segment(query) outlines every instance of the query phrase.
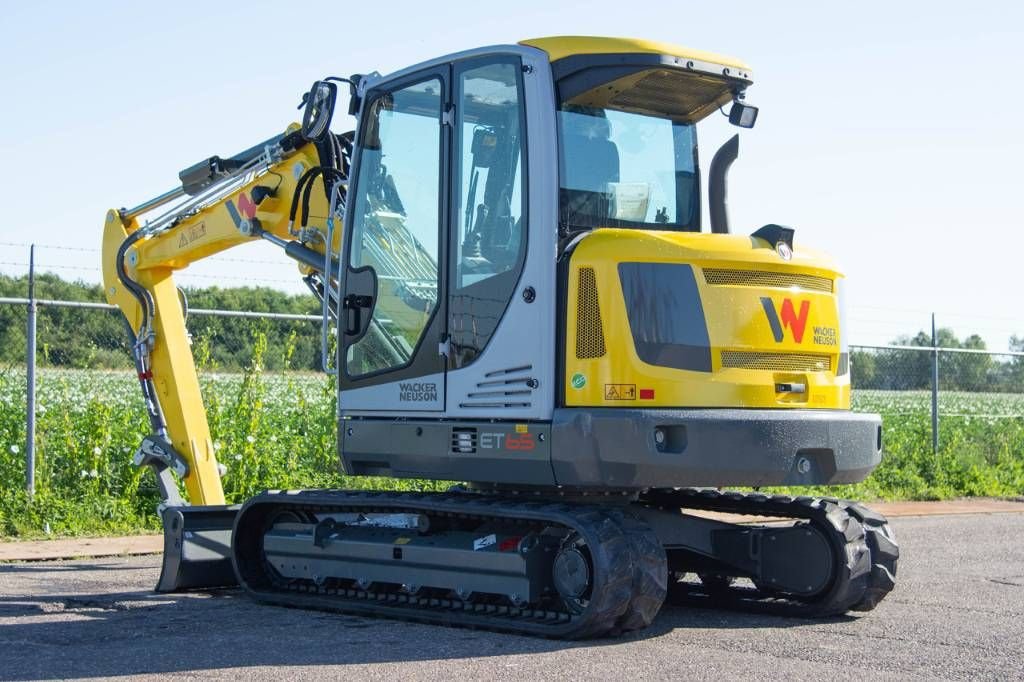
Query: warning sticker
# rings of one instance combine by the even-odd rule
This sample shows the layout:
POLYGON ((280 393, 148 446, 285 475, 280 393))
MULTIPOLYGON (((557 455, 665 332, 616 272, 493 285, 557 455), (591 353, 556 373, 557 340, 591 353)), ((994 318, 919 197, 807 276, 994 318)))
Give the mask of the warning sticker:
POLYGON ((636 391, 636 386, 632 384, 604 384, 604 398, 607 400, 635 400, 637 396, 636 391))
POLYGON ((407 537, 399 537, 394 540, 394 544, 402 545, 407 544, 411 541, 411 538, 407 537))
POLYGON ((186 248, 193 242, 205 236, 206 232, 205 223, 201 222, 197 225, 188 227, 182 234, 179 241, 178 246, 179 249, 186 248))
POLYGON ((528 433, 528 424, 516 424, 515 429, 516 433, 528 433))
POLYGON ((474 550, 478 550, 483 549, 489 546, 496 545, 497 539, 495 534, 491 534, 474 540, 474 550))

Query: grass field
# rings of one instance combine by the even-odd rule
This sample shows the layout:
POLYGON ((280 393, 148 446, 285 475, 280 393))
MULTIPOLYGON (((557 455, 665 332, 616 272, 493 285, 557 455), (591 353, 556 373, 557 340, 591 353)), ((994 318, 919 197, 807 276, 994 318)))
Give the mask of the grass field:
MULTIPOLYGON (((0 370, 0 538, 22 538, 55 535, 130 533, 157 529, 154 509, 158 500, 153 477, 131 465, 132 454, 148 428, 137 385, 130 372, 42 369, 37 381, 37 495, 30 500, 24 492, 24 371, 15 367, 0 370)), ((1024 394, 942 394, 939 454, 931 454, 929 393, 866 391, 855 394, 855 409, 883 412, 886 458, 874 474, 861 484, 827 489, 829 494, 862 499, 938 499, 971 495, 1024 496, 1024 394)), ((445 484, 347 477, 339 473, 335 448, 334 399, 330 383, 318 374, 219 374, 206 372, 200 376, 218 458, 228 469, 223 481, 229 501, 240 501, 266 488, 337 487, 435 489, 445 484)))

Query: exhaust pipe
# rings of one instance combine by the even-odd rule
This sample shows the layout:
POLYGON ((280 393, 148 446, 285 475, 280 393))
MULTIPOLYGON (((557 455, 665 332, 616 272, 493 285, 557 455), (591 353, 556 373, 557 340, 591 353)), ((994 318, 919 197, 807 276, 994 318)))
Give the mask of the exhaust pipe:
POLYGON ((721 234, 726 234, 730 232, 727 206, 727 176, 729 169, 738 156, 739 146, 739 135, 734 135, 720 147, 713 157, 709 170, 709 209, 712 233, 721 234))

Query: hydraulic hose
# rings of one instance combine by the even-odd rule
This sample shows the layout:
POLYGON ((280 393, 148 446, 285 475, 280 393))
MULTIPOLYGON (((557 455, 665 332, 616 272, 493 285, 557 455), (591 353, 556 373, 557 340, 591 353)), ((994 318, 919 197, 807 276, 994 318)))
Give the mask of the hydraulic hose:
MULTIPOLYGON (((303 189, 301 219, 301 225, 307 225, 309 216, 309 204, 310 198, 315 182, 314 180, 309 180, 303 189)), ((336 182, 344 179, 340 171, 334 168, 323 168, 322 172, 324 183, 329 195, 331 186, 336 182)))
MULTIPOLYGON (((151 425, 156 435, 167 437, 166 423, 152 379, 152 372, 146 365, 140 344, 147 342, 144 340, 140 341, 126 318, 125 323, 132 345, 132 356, 146 403, 151 425)), ((140 333, 146 332, 155 316, 155 304, 149 291, 130 278, 124 266, 124 259, 128 249, 144 236, 143 230, 136 230, 123 241, 117 252, 115 267, 119 279, 126 288, 139 302, 142 310, 142 319, 139 327, 140 333)))
POLYGON ((293 224, 299 208, 299 202, 304 185, 323 172, 323 168, 318 166, 307 170, 299 179, 293 194, 289 212, 289 225, 293 224))
POLYGON ((289 228, 293 225, 299 213, 301 200, 301 214, 300 225, 304 226, 308 222, 309 210, 309 201, 315 179, 323 174, 325 182, 325 188, 329 196, 331 182, 347 180, 354 132, 349 132, 339 136, 331 134, 327 140, 316 145, 322 161, 321 165, 309 169, 299 178, 294 191, 289 212, 289 228))
POLYGON ((159 401, 157 400, 152 381, 141 379, 147 372, 140 356, 134 349, 137 343, 137 338, 128 321, 122 314, 122 321, 130 340, 133 349, 132 356, 139 377, 147 412, 151 427, 156 435, 166 438, 166 424, 159 401))

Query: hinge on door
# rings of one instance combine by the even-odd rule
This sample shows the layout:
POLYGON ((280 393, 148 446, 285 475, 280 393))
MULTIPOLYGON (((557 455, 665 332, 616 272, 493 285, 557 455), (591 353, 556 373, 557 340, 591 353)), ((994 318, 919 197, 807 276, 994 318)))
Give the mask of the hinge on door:
POLYGON ((455 109, 454 105, 450 105, 443 111, 441 124, 449 127, 454 126, 454 119, 455 109))

